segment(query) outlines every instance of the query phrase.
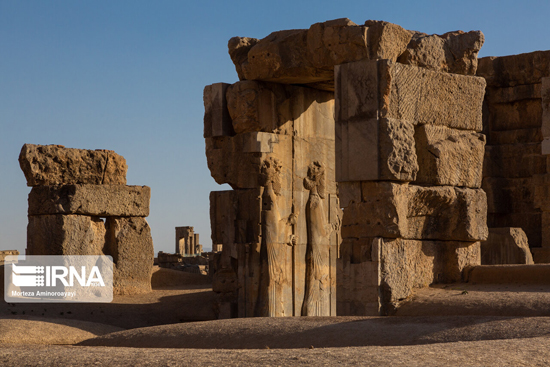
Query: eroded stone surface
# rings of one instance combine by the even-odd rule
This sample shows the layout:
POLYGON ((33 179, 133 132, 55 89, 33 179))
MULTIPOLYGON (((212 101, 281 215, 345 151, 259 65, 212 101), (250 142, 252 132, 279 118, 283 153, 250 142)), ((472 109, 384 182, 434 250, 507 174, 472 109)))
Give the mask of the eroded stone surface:
POLYGON ((362 182, 362 189, 363 201, 347 205, 343 221, 342 236, 345 238, 352 237, 356 238, 377 236, 389 238, 477 241, 486 239, 488 234, 487 225, 487 203, 485 193, 479 189, 458 188, 450 186, 425 187, 385 182, 362 182))
POLYGON ((361 60, 375 60, 384 59, 419 66, 437 71, 459 74, 475 75, 477 66, 477 55, 484 41, 484 36, 480 31, 462 32, 463 31, 449 32, 443 35, 428 35, 418 32, 408 31, 397 25, 388 22, 369 20, 362 25, 358 25, 346 18, 342 18, 312 25, 309 29, 289 30, 274 32, 260 40, 244 37, 234 37, 229 42, 229 53, 238 73, 240 80, 260 80, 288 84, 308 84, 318 89, 334 90, 332 73, 334 66, 361 60))
POLYGON ((485 87, 485 82, 483 78, 430 71, 424 68, 396 63, 386 60, 364 61, 338 66, 335 70, 338 93, 337 98, 341 100, 336 107, 336 118, 338 122, 357 119, 392 118, 418 125, 428 124, 445 126, 458 129, 482 131, 482 122, 481 113, 485 87))
POLYGON ((434 241, 421 241, 397 239, 378 239, 377 242, 380 247, 380 269, 381 275, 380 279, 381 301, 381 313, 390 315, 398 308, 400 303, 410 297, 414 288, 425 287, 433 283, 450 283, 462 280, 462 271, 469 266, 480 265, 480 242, 434 241))
POLYGON ((101 217, 111 216, 138 217, 144 217, 149 216, 150 188, 146 186, 104 185, 62 185, 58 186, 34 186, 29 195, 29 215, 60 214, 77 214, 101 217))
POLYGON ((478 133, 452 129, 443 126, 421 125, 416 128, 415 136, 416 150, 419 169, 415 183, 430 185, 443 185, 476 188, 481 188, 483 162, 485 143, 485 136, 478 133))
POLYGON ((429 35, 419 32, 415 32, 405 52, 399 57, 398 62, 422 67, 437 71, 459 74, 470 75, 475 75, 478 65, 478 61, 477 56, 484 42, 484 36, 482 32, 478 31, 471 31, 466 33, 462 31, 455 31, 446 33, 442 35, 429 35))
POLYGON ((151 292, 151 279, 154 255, 153 243, 150 228, 147 222, 144 218, 123 218, 109 217, 106 221, 106 229, 107 235, 106 248, 105 252, 113 257, 114 267, 114 273, 113 290, 115 294, 135 294, 151 292))
POLYGON ((125 159, 113 151, 107 150, 87 150, 68 148, 58 145, 43 145, 25 144, 22 149, 19 158, 19 162, 27 180, 27 186, 50 185, 83 184, 126 184, 126 175, 127 167, 125 159))
POLYGON ((414 126, 410 123, 404 121, 392 119, 372 119, 365 121, 360 120, 341 122, 337 124, 336 137, 336 147, 338 159, 336 163, 336 170, 337 180, 341 182, 350 181, 382 180, 405 181, 415 181, 418 170, 417 158, 414 137, 414 126))
POLYGON ((87 216, 75 215, 41 215, 39 216, 29 216, 29 221, 27 229, 27 255, 101 255, 105 254, 103 250, 105 242, 105 224, 100 218, 87 216))

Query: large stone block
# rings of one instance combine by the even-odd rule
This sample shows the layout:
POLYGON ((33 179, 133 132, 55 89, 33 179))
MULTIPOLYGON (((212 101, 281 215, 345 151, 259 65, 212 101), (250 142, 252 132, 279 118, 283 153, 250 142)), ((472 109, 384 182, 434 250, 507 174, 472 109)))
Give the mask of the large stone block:
POLYGON ((270 81, 287 84, 311 84, 320 89, 333 90, 333 69, 335 65, 370 58, 383 58, 395 61, 399 55, 403 53, 411 37, 410 33, 397 25, 386 22, 372 21, 367 21, 364 26, 359 26, 347 19, 338 19, 312 25, 308 30, 291 30, 274 32, 262 40, 235 38, 229 41, 229 51, 241 79, 270 81), (243 55, 247 50, 247 57, 243 55))
POLYGON ((284 103, 287 99, 285 86, 280 84, 251 81, 241 81, 229 86, 226 92, 227 106, 232 124, 232 128, 236 133, 240 133, 260 131, 272 133, 277 131, 285 124, 291 120, 291 115, 289 103, 284 103))
POLYGON ((419 169, 415 183, 429 185, 444 185, 477 188, 481 187, 483 162, 485 143, 485 136, 482 134, 449 128, 441 126, 421 125, 416 128, 415 135, 416 149, 419 169))
POLYGON ((487 193, 488 213, 499 213, 503 214, 510 213, 526 213, 535 212, 538 204, 535 200, 535 186, 532 178, 513 178, 491 177, 486 177, 483 179, 482 188, 487 193))
POLYGON ((376 246, 380 246, 380 292, 381 314, 389 315, 395 312, 402 301, 408 299, 412 294, 413 289, 426 287, 433 283, 447 283, 461 281, 463 270, 469 266, 480 265, 480 242, 434 241, 422 241, 398 239, 381 239, 375 239, 376 246))
POLYGON ((487 216, 487 205, 485 193, 479 189, 458 188, 449 186, 425 187, 385 182, 362 182, 362 202, 349 204, 344 212, 342 232, 343 238, 380 237, 392 238, 470 241, 486 240, 488 233, 486 222, 487 216))
POLYGON ((215 83, 204 88, 203 98, 205 111, 204 118, 204 137, 207 138, 221 136, 231 136, 235 134, 227 106, 226 91, 230 84, 224 83, 215 83))
POLYGON ((409 196, 409 186, 390 182, 362 182, 362 198, 361 202, 353 203, 348 204, 344 212, 342 227, 342 238, 348 238, 375 237, 377 236, 394 238, 401 237, 408 232, 408 227, 407 216, 409 196))
POLYGON ((38 216, 29 216, 29 220, 27 230, 27 255, 108 255, 108 253, 104 253, 105 237, 106 232, 104 222, 100 218, 87 216, 75 215, 42 215, 38 216))
POLYGON ((466 33, 462 31, 450 32, 441 35, 429 35, 417 32, 413 35, 406 51, 399 57, 398 61, 404 64, 408 64, 426 68, 433 70, 457 74, 474 75, 476 74, 478 63, 477 55, 484 42, 484 34, 480 31, 471 31, 466 33))
POLYGON ((542 233, 543 233, 543 213, 535 211, 536 212, 525 212, 497 213, 488 213, 487 219, 487 223, 490 228, 510 227, 521 228, 527 236, 530 247, 540 247, 544 242, 542 233))
POLYGON ((444 186, 432 187, 410 186, 411 192, 408 207, 408 234, 403 238, 418 239, 451 240, 464 241, 475 241, 484 240, 488 237, 487 220, 487 200, 484 191, 480 189, 473 189, 444 186))
POLYGON ((106 184, 125 185, 127 167, 125 159, 113 151, 107 150, 87 150, 66 148, 61 145, 43 145, 25 144, 22 148, 19 158, 19 162, 27 180, 27 186, 81 184, 106 184))
MULTIPOLYGON (((342 244, 342 249, 341 256, 338 260, 337 271, 337 299, 338 305, 337 310, 338 316, 354 315, 371 316, 375 316, 379 315, 380 306, 379 301, 379 280, 380 274, 378 253, 371 254, 373 248, 372 243, 372 239, 366 239, 362 241, 355 239, 346 239, 342 244), (356 250, 363 253, 364 261, 357 261, 360 259, 355 259, 351 249, 356 250), (362 242, 361 246, 356 242, 362 242)), ((375 246, 374 251, 379 249, 375 246)))
POLYGON ((495 87, 511 87, 519 85, 523 85, 540 83, 542 77, 550 77, 550 51, 534 51, 536 52, 500 57, 486 57, 479 59, 477 75, 486 78, 488 86, 495 87))
POLYGON ((336 80, 336 121, 367 119, 375 117, 399 119, 417 125, 425 124, 446 126, 452 128, 482 131, 482 107, 486 82, 482 78, 437 72, 413 66, 396 63, 386 60, 378 61, 363 61, 337 66, 335 70, 336 80))
POLYGON ((543 174, 548 172, 549 164, 549 157, 545 155, 541 155, 541 143, 532 143, 528 144, 490 145, 486 145, 483 167, 483 177, 490 177, 521 178, 530 177, 536 174, 543 174))
POLYGON ((365 121, 346 121, 337 123, 336 132, 336 150, 338 159, 336 163, 336 180, 340 182, 349 181, 384 180, 405 181, 411 181, 415 180, 418 169, 414 138, 414 128, 411 123, 399 120, 389 119, 372 119, 365 121))
POLYGON ((145 293, 151 291, 151 280, 154 256, 154 251, 150 228, 147 222, 144 218, 123 218, 109 217, 106 221, 106 248, 105 252, 113 257, 114 267, 114 273, 113 292, 120 295, 145 293))
POLYGON ((508 227, 504 228, 490 228, 488 240, 481 242, 481 265, 516 264, 534 264, 533 259, 530 251, 527 237, 524 231, 520 228, 515 228, 508 227))
POLYGON ((59 186, 34 186, 29 195, 29 206, 28 211, 29 215, 60 214, 77 214, 100 217, 113 216, 136 217, 144 217, 149 216, 150 188, 146 186, 102 185, 63 185, 59 186))
POLYGON ((540 127, 538 128, 531 128, 511 130, 497 131, 492 130, 488 132, 487 137, 487 145, 496 145, 521 144, 539 143, 543 141, 543 135, 540 127))
POLYGON ((512 130, 534 128, 541 128, 542 124, 542 108, 541 99, 524 99, 515 102, 494 104, 489 105, 489 123, 492 131, 512 130))

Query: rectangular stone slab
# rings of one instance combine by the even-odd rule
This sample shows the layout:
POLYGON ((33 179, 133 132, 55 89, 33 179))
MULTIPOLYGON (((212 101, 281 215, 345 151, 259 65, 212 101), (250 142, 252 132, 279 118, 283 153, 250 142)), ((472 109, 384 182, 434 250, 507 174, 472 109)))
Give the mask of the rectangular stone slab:
POLYGON ((82 184, 106 184, 125 185, 127 166, 125 159, 113 151, 107 150, 90 150, 67 148, 61 145, 44 145, 25 144, 22 148, 19 157, 20 166, 27 180, 27 186, 82 184))
POLYGON ((383 118, 391 118, 405 121, 417 125, 425 124, 438 125, 461 129, 482 131, 482 106, 486 84, 484 78, 431 71, 423 68, 392 62, 388 60, 362 61, 338 66, 335 70, 336 75, 336 120, 341 121, 358 119, 383 118))
POLYGON ((448 128, 443 126, 421 125, 416 128, 415 135, 416 151, 419 169, 415 183, 427 185, 443 185, 476 188, 481 187, 483 163, 485 148, 485 136, 476 132, 448 128))
POLYGON ((204 137, 206 138, 220 136, 231 136, 235 134, 227 106, 226 93, 229 84, 225 83, 215 83, 204 88, 203 98, 205 110, 204 119, 204 137))
POLYGON ((77 214, 102 217, 112 216, 127 217, 144 217, 149 216, 150 188, 146 186, 104 185, 62 185, 58 186, 39 186, 33 187, 29 195, 28 215, 61 214, 77 214))
POLYGON ((426 187, 386 182, 362 182, 362 201, 358 203, 350 203, 344 211, 342 233, 342 238, 381 237, 392 238, 470 241, 485 240, 488 234, 487 225, 487 200, 484 192, 479 189, 458 188, 449 186, 426 187))

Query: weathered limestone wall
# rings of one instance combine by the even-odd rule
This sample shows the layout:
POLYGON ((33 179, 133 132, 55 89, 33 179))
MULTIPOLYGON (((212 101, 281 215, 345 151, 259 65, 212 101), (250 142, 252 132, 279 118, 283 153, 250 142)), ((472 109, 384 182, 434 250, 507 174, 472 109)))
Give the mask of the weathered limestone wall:
POLYGON ((338 275, 338 315, 372 315, 393 313, 402 301, 411 296, 413 289, 439 282, 454 282, 462 280, 462 271, 468 266, 480 264, 480 241, 486 239, 488 234, 486 223, 487 203, 481 184, 485 136, 479 133, 482 129, 481 114, 485 83, 482 78, 447 73, 385 60, 355 62, 335 67, 336 123, 336 179, 339 184, 339 193, 344 211, 342 227, 341 266, 338 275))
POLYGON ((484 107, 484 131, 487 136, 487 143, 483 174, 483 189, 488 193, 488 227, 520 227, 526 232, 535 263, 550 262, 550 154, 550 51, 538 51, 531 53, 501 57, 488 57, 480 59, 477 74, 487 79, 487 86, 484 107))
POLYGON ((26 177, 28 186, 32 186, 28 201, 27 255, 109 255, 113 257, 114 265, 114 294, 136 294, 150 291, 153 260, 153 244, 149 226, 145 218, 149 213, 150 188, 146 186, 126 186, 126 175, 127 167, 125 159, 112 151, 102 150, 85 150, 65 148, 59 145, 40 145, 24 144, 19 157, 20 165, 26 177))
POLYGON ((336 315, 336 262, 339 241, 340 211, 336 191, 334 164, 334 106, 333 93, 310 88, 263 82, 245 81, 229 85, 220 83, 205 87, 205 127, 206 153, 211 174, 217 183, 229 183, 234 190, 214 192, 210 194, 212 237, 213 246, 223 244, 222 251, 213 278, 213 289, 220 294, 219 317, 336 315))

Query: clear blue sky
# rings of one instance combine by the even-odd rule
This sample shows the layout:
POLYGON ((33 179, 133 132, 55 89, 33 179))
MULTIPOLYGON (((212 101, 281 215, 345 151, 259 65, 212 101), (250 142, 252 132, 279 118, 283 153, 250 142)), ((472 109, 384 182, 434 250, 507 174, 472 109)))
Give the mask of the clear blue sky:
POLYGON ((358 24, 370 19, 391 21, 409 29, 439 34, 455 30, 482 30, 487 38, 480 56, 498 56, 550 49, 549 1, 366 1, 258 1, 80 0, 0 0, 0 249, 17 249, 24 252, 26 237, 26 217, 28 188, 17 161, 23 143, 64 145, 68 147, 92 149, 111 149, 124 156, 128 164, 128 184, 151 186, 152 192, 150 222, 156 251, 174 251, 174 227, 188 225, 195 227, 205 248, 210 248, 209 191, 229 189, 218 186, 210 176, 204 152, 202 91, 205 85, 219 82, 236 83, 237 76, 227 52, 227 41, 233 36, 263 37, 276 30, 308 27, 314 23, 346 16, 358 24))

